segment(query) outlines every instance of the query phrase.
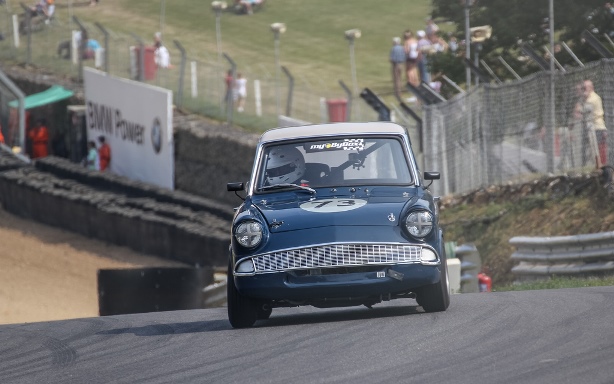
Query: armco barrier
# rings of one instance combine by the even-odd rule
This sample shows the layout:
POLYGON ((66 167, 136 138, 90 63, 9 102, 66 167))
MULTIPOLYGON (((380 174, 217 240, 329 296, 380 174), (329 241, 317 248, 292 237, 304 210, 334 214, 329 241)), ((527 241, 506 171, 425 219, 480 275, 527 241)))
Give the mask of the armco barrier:
POLYGON ((464 244, 457 247, 455 251, 456 256, 461 262, 461 267, 460 265, 461 273, 460 281, 461 287, 461 293, 474 293, 479 292, 478 278, 477 276, 481 268, 481 259, 477 248, 472 244, 464 244))
POLYGON ((512 272, 518 280, 526 280, 545 279, 557 275, 580 276, 600 275, 614 273, 614 231, 590 234, 567 236, 543 237, 514 237, 508 242, 517 249, 510 258, 518 264, 512 268, 512 272))

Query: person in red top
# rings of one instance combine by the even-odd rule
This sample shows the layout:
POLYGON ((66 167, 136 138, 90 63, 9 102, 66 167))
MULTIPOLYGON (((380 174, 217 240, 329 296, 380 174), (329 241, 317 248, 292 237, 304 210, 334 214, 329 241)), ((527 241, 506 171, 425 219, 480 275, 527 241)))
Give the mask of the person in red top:
POLYGON ((40 118, 33 129, 29 131, 28 136, 32 143, 32 158, 35 159, 48 156, 48 147, 49 135, 48 130, 46 126, 46 122, 44 118, 40 118))
POLYGON ((100 145, 98 150, 100 167, 100 171, 103 171, 108 168, 111 160, 111 150, 109 145, 106 141, 105 136, 99 136, 98 138, 100 145))

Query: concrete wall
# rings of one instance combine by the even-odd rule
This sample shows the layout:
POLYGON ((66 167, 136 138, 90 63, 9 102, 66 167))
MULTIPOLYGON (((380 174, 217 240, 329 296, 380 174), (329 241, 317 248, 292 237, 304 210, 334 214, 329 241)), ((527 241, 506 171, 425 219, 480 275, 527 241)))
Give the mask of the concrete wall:
POLYGON ((242 132, 234 128, 208 122, 204 119, 193 116, 177 115, 175 119, 175 180, 177 189, 199 195, 228 204, 237 205, 241 202, 235 194, 226 190, 226 184, 230 182, 247 181, 250 175, 257 141, 259 136, 242 132))

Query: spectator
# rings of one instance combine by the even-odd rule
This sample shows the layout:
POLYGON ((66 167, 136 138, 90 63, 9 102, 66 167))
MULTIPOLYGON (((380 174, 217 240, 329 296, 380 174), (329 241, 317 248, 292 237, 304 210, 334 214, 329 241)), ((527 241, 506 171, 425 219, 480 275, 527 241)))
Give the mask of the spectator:
POLYGON ((5 140, 4 136, 2 132, 2 127, 0 124, 0 144, 5 144, 5 140))
POLYGON ((406 30, 404 34, 404 49, 406 56, 406 70, 407 82, 411 84, 416 87, 420 86, 420 81, 417 69, 417 64, 420 54, 418 47, 417 41, 413 34, 410 30, 406 30))
POLYGON ((457 52, 458 48, 458 45, 457 38, 453 35, 449 37, 449 40, 448 45, 450 52, 451 52, 455 54, 457 52))
POLYGON ((441 37, 439 32, 435 32, 437 33, 432 34, 430 39, 431 45, 431 53, 435 54, 438 53, 446 52, 448 50, 449 46, 447 42, 441 37))
POLYGON ((234 100, 237 104, 237 112, 244 112, 244 107, 247 91, 247 79, 243 77, 241 73, 237 73, 237 78, 235 82, 235 87, 234 100))
POLYGON ((421 30, 417 32, 418 39, 418 49, 420 53, 417 63, 418 68, 420 75, 420 80, 427 83, 430 81, 428 71, 428 63, 427 58, 432 49, 431 41, 427 37, 425 31, 421 30))
POLYGON ((93 39, 87 39, 85 46, 85 50, 83 56, 84 59, 91 59, 95 58, 96 51, 101 48, 100 44, 97 40, 93 39))
POLYGON ((89 141, 88 144, 88 151, 87 156, 85 160, 85 164, 88 169, 93 170, 100 170, 100 164, 99 159, 98 152, 96 148, 96 143, 93 141, 89 141))
POLYGON ((32 158, 35 159, 44 157, 48 156, 48 148, 49 136, 48 129, 46 126, 46 120, 43 118, 39 118, 36 123, 34 127, 28 132, 28 136, 31 141, 32 145, 32 158))
POLYGON ((600 168, 607 163, 607 130, 605 125, 603 105, 601 97, 595 92, 593 84, 591 80, 585 80, 583 84, 583 89, 584 103, 582 107, 582 111, 583 121, 586 126, 589 136, 589 140, 594 156, 597 168, 600 168))
POLYGON ((163 44, 161 40, 161 32, 156 32, 154 36, 154 45, 155 49, 154 54, 154 59, 155 63, 158 68, 172 68, 170 61, 170 55, 168 50, 163 44))
POLYGON ((45 0, 39 0, 37 3, 30 7, 31 12, 31 16, 37 16, 44 15, 44 11, 47 6, 47 1, 45 0))
POLYGON ((98 139, 100 146, 98 150, 98 153, 100 168, 101 171, 105 171, 108 167, 110 163, 111 159, 111 150, 109 145, 106 141, 105 136, 99 136, 98 139))
POLYGON ((426 23, 425 31, 427 38, 431 39, 431 37, 435 34, 439 32, 439 27, 435 24, 433 19, 432 18, 428 18, 426 22, 426 23))
POLYGON ((395 95, 399 98, 401 94, 402 67, 406 60, 405 52, 403 46, 401 45, 401 41, 400 37, 393 37, 393 45, 390 52, 389 59, 391 66, 392 78, 395 95))
POLYGON ((49 24, 54 15, 55 9, 55 3, 54 5, 55 0, 46 0, 46 5, 43 11, 46 18, 45 23, 49 24))
POLYGON ((253 14, 254 7, 260 5, 264 4, 264 0, 236 0, 236 3, 239 10, 241 10, 250 15, 253 14))

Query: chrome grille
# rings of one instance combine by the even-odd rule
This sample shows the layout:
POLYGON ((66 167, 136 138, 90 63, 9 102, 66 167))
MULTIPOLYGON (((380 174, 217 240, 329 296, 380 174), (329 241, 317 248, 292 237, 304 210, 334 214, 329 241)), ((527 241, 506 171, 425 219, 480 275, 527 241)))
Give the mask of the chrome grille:
POLYGON ((372 264, 407 263, 420 262, 421 246, 396 244, 335 244, 330 245, 281 251, 257 256, 253 258, 256 273, 284 271, 285 270, 365 265, 372 264))

